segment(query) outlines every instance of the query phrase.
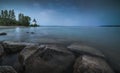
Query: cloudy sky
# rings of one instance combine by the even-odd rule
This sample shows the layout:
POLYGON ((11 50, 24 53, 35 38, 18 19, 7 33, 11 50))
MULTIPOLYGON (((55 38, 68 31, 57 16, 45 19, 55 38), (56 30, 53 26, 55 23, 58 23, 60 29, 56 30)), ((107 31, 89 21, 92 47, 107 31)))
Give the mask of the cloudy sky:
POLYGON ((39 22, 37 23, 43 26, 91 26, 108 25, 120 25, 120 0, 0 0, 0 10, 8 9, 14 9, 16 13, 16 16, 19 13, 24 13, 26 15, 31 16, 29 17, 34 18, 39 22))

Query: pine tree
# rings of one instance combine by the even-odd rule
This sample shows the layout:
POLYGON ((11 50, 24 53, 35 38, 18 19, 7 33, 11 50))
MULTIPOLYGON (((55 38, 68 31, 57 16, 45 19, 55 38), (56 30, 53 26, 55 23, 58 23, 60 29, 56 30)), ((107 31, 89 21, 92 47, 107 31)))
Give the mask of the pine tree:
POLYGON ((4 18, 8 18, 8 14, 9 15, 7 10, 5 10, 4 13, 4 18))
POLYGON ((11 12, 13 11, 9 10, 8 14, 8 18, 11 19, 11 12))
POLYGON ((18 16, 18 20, 21 24, 23 22, 24 14, 20 13, 18 16))
POLYGON ((12 10, 11 15, 12 20, 16 20, 14 10, 12 10))
POLYGON ((4 12, 5 11, 1 10, 1 17, 4 18, 4 12))

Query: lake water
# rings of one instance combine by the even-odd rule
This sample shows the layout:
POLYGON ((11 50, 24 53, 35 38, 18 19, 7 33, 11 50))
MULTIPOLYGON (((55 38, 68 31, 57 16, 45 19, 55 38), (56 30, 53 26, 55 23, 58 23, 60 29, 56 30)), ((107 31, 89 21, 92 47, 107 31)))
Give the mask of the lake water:
POLYGON ((5 36, 0 36, 0 41, 7 40, 27 42, 31 42, 48 43, 69 43, 80 42, 84 43, 88 45, 90 45, 102 51, 107 57, 108 62, 110 63, 112 67, 120 72, 120 27, 28 27, 30 28, 22 27, 15 27, 17 28, 7 29, 0 29, 0 32, 7 32, 7 35, 5 36), (29 32, 31 33, 26 33, 29 32), (33 32, 35 33, 32 33, 33 32))

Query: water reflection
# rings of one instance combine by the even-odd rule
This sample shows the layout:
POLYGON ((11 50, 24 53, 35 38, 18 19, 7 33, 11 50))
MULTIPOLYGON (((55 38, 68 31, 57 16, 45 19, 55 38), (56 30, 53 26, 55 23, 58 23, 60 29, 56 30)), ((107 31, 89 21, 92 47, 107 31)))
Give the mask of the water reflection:
POLYGON ((20 28, 18 27, 14 30, 18 33, 20 32, 20 28))
POLYGON ((14 39, 20 40, 21 36, 20 27, 16 27, 15 30, 15 34, 13 35, 15 35, 14 39))

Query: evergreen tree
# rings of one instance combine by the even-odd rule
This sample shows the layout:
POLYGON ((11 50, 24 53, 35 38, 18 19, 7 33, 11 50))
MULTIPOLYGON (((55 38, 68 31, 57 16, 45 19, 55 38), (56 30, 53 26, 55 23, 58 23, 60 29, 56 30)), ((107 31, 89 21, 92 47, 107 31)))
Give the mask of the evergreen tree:
POLYGON ((0 20, 2 18, 0 13, 0 20))
POLYGON ((4 12, 5 11, 1 10, 1 17, 4 18, 4 12))
POLYGON ((14 10, 11 11, 11 16, 12 20, 16 20, 14 10))
POLYGON ((4 13, 4 18, 8 18, 9 15, 7 10, 5 10, 4 13))
POLYGON ((20 13, 18 16, 18 20, 20 25, 24 24, 23 23, 24 14, 20 13))
POLYGON ((10 9, 9 11, 8 18, 11 19, 12 19, 11 16, 12 11, 10 9))
POLYGON ((30 25, 30 21, 32 19, 28 16, 24 16, 23 21, 25 26, 29 26, 30 25))
POLYGON ((22 25, 25 26, 23 25, 28 26, 30 25, 30 20, 32 19, 28 16, 24 16, 24 14, 20 13, 18 16, 18 20, 21 26, 22 25))

